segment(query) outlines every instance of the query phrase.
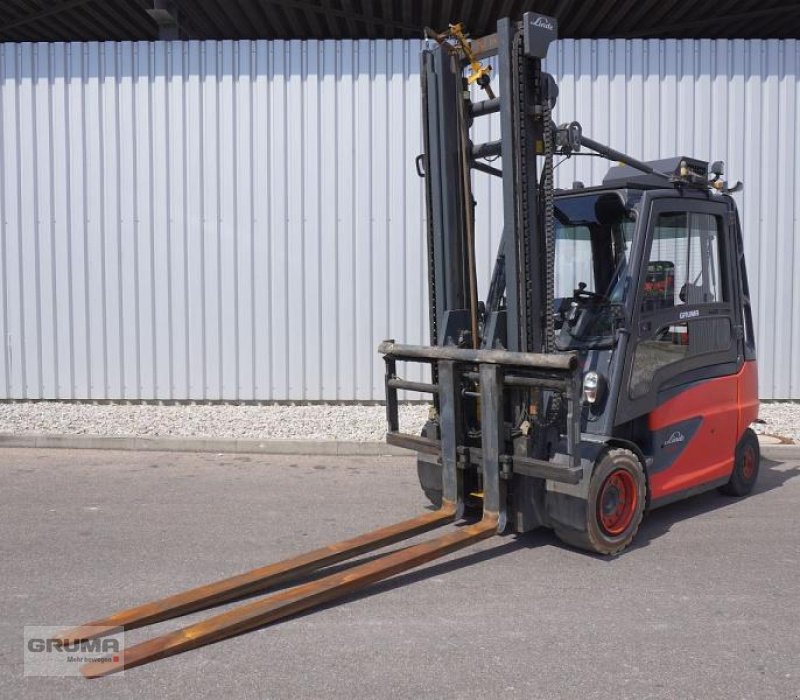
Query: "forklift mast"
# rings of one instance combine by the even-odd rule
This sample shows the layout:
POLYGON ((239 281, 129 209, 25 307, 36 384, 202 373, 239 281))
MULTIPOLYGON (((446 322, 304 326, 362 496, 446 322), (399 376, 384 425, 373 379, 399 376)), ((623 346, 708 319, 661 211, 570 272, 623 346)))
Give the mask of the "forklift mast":
POLYGON ((545 309, 547 299, 552 299, 552 250, 543 234, 553 210, 551 110, 556 98, 555 81, 542 71, 542 60, 558 34, 556 19, 527 12, 520 24, 504 18, 498 24, 496 34, 473 42, 470 56, 439 36, 439 43, 422 52, 421 76, 427 217, 428 273, 431 344, 540 353, 552 351, 552 314, 545 309), (472 168, 503 178, 503 236, 485 307, 478 304, 474 248, 474 203, 471 185, 472 168), (494 56, 498 65, 500 94, 478 102, 470 101, 465 68, 476 61, 494 56), (474 120, 499 112, 502 137, 496 142, 474 144, 468 134, 474 120), (502 157, 502 172, 481 160, 487 157, 502 157), (544 158, 544 173, 540 196, 537 156, 544 158))
MULTIPOLYGON (((554 79, 542 71, 542 62, 557 34, 556 19, 528 11, 519 22, 501 18, 494 34, 467 42, 459 24, 443 34, 428 34, 434 41, 420 56, 424 152, 416 162, 426 186, 430 346, 402 346, 387 340, 379 348, 386 362, 388 443, 425 453, 442 462, 443 498, 462 513, 467 492, 482 492, 484 509, 496 513, 501 531, 506 525, 509 482, 519 482, 513 492, 524 491, 523 475, 574 482, 580 478, 580 376, 576 352, 555 353, 553 318, 553 159, 557 142, 551 114, 558 93, 554 79), (475 253, 474 199, 471 184, 473 170, 503 179, 503 232, 486 300, 478 301, 475 253), (400 388, 433 393, 435 419, 422 437, 399 433, 397 417, 397 392, 400 388), (475 121, 496 113, 500 116, 501 139, 486 143, 474 143, 469 132, 475 121), (409 382, 396 375, 396 361, 429 363, 433 383, 409 382), (563 436, 569 464, 555 467, 546 458, 563 436), (499 96, 489 86, 486 59, 496 60, 499 76, 499 96), (472 82, 483 88, 485 99, 472 101, 469 88, 472 82), (488 157, 501 159, 502 171, 488 163, 488 157), (521 433, 511 426, 525 425, 521 433)), ((515 514, 533 526, 544 518, 527 498, 526 514, 515 514)))

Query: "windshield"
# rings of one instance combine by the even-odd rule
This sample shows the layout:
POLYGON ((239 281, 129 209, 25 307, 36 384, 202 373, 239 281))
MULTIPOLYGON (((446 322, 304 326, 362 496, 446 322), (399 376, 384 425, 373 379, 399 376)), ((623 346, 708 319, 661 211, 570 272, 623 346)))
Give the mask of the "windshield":
POLYGON ((554 304, 558 348, 563 350, 610 345, 613 341, 614 330, 622 319, 622 306, 628 285, 628 259, 635 223, 633 213, 626 208, 618 193, 606 193, 558 197, 555 204, 555 237, 554 304))

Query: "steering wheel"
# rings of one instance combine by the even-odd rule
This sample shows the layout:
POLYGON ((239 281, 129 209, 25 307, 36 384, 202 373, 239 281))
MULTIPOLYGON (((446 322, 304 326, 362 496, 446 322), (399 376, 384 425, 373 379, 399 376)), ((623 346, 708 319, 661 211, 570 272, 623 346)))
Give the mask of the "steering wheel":
POLYGON ((598 301, 603 301, 607 300, 607 296, 596 292, 590 291, 586 289, 587 285, 585 282, 578 282, 578 288, 574 290, 573 296, 575 300, 598 301))

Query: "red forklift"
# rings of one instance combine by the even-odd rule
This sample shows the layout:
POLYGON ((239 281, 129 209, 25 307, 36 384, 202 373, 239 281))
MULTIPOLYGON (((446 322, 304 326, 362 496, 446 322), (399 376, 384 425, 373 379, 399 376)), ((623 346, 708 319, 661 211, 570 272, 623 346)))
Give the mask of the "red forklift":
POLYGON ((577 122, 557 125, 551 120, 559 89, 541 65, 557 32, 556 19, 530 12, 518 22, 502 19, 495 34, 470 40, 456 24, 440 35, 431 32, 421 60, 424 149, 416 164, 426 188, 430 344, 422 347, 386 340, 378 347, 385 363, 387 443, 417 451, 420 485, 436 508, 411 519, 274 564, 111 615, 58 635, 59 642, 71 643, 155 623, 277 587, 282 590, 126 649, 114 661, 89 663, 81 670, 89 678, 113 673, 254 629, 329 601, 494 535, 549 527, 566 544, 602 555, 616 555, 633 541, 646 510, 716 487, 735 497, 749 494, 759 474, 759 444, 749 425, 758 418, 758 401, 754 333, 739 216, 722 165, 683 156, 645 163, 586 137, 577 122), (501 177, 503 194, 503 232, 485 299, 478 299, 473 177, 501 177), (554 187, 554 159, 598 155, 617 162, 598 186, 554 187), (459 520, 460 528, 301 584, 297 580, 313 572, 459 520), (431 417, 419 436, 399 432, 398 391, 422 392, 432 397, 431 417), (474 122, 499 113, 501 139, 477 144, 471 137, 474 122), (429 367, 429 381, 412 381, 397 374, 400 363, 423 363, 429 367), (487 58, 497 66, 497 79, 493 82, 487 58), (472 84, 484 92, 476 101, 472 84))

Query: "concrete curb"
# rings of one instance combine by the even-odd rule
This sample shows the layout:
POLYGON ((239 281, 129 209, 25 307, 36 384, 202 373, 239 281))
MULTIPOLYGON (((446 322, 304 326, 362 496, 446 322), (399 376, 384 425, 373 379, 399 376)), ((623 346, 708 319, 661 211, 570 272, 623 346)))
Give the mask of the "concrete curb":
MULTIPOLYGON (((193 452, 351 456, 408 456, 414 452, 375 441, 367 442, 320 440, 266 440, 222 438, 176 437, 157 437, 70 435, 60 434, 24 434, 0 433, 0 448, 47 448, 193 452)), ((782 450, 793 447, 800 456, 800 445, 779 444, 773 436, 758 435, 762 448, 782 450)))
POLYGON ((374 456, 383 455, 408 456, 411 452, 380 442, 289 440, 266 440, 223 438, 167 437, 142 437, 128 436, 116 437, 83 435, 11 434, 0 434, 0 447, 31 448, 99 449, 114 450, 203 452, 317 455, 342 456, 374 456))

